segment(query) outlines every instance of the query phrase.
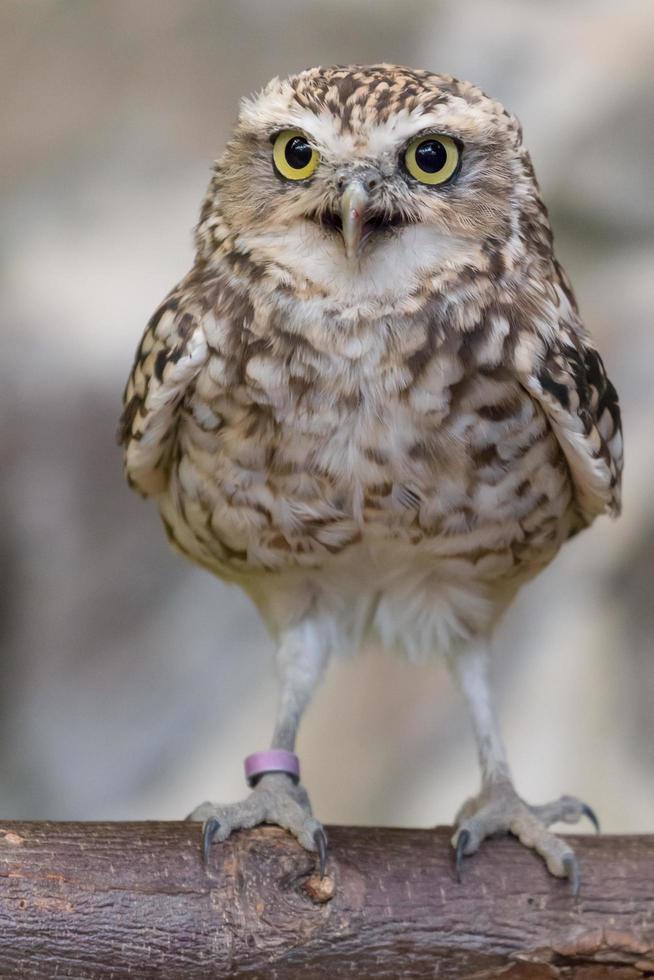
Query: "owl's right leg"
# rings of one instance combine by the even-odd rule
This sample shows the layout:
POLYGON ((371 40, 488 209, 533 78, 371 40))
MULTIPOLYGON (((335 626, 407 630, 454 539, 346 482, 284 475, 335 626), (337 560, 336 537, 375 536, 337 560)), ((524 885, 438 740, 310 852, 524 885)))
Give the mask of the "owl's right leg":
MULTIPOLYGON (((202 850, 206 861, 212 841, 225 841, 234 830, 251 828, 264 823, 277 825, 291 832, 305 849, 319 854, 322 874, 325 866, 327 838, 322 825, 313 817, 308 794, 295 775, 285 771, 268 771, 250 780, 254 788, 246 798, 238 803, 223 805, 206 802, 194 809, 187 819, 203 821, 202 850)), ((276 758, 295 760, 294 751, 300 720, 325 670, 330 648, 320 622, 306 620, 282 634, 277 653, 276 662, 280 685, 276 722, 270 746, 271 750, 282 750, 276 758)), ((275 759, 272 753, 257 753, 264 766, 266 758, 275 759)))

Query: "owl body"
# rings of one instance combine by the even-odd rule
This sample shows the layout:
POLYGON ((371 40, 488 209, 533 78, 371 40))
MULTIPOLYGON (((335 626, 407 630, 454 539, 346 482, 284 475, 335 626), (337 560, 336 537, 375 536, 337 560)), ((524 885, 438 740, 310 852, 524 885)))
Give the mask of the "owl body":
MULTIPOLYGON (((210 308, 201 328, 208 350, 178 420, 177 451, 160 505, 172 543, 193 559, 247 587, 275 622, 317 598, 346 625, 341 650, 357 645, 362 623, 371 624, 388 644, 403 646, 416 657, 447 648, 457 639, 490 627, 520 584, 551 558, 575 523, 569 468, 543 412, 502 364, 510 326, 495 306, 481 328, 478 318, 454 331, 446 315, 437 328, 432 293, 423 309, 416 293, 419 277, 399 300, 389 296, 388 307, 368 315, 362 303, 336 315, 328 302, 269 293, 242 329, 242 317, 218 318, 210 308), (277 596, 291 597, 278 607, 277 596)), ((217 306, 238 307, 239 299, 222 291, 217 306)))
POLYGON ((157 500, 169 539, 181 553, 250 593, 275 636, 280 690, 270 750, 248 756, 245 771, 253 791, 239 804, 202 803, 190 816, 203 822, 202 853, 235 830, 271 822, 290 831, 326 867, 327 837, 311 808, 294 750, 300 720, 333 652, 356 651, 368 631, 417 660, 443 652, 469 708, 480 761, 482 789, 458 811, 453 841, 457 871, 485 838, 507 830, 543 856, 550 871, 580 890, 579 866, 568 843, 548 831, 552 823, 596 817, 587 805, 571 795, 534 808, 519 797, 514 787, 490 693, 487 638, 517 589, 550 561, 567 538, 602 513, 619 513, 622 446, 617 394, 583 325, 569 284, 555 257, 548 219, 517 120, 472 84, 423 71, 378 65, 313 69, 270 85, 243 104, 234 133, 215 169, 197 227, 195 263, 148 323, 126 388, 121 430, 127 476, 134 489, 157 500))
POLYGON ((276 81, 242 111, 237 135, 218 165, 200 217, 195 267, 156 312, 146 331, 127 390, 123 429, 129 478, 142 493, 157 497, 169 538, 187 556, 248 590, 276 631, 318 605, 339 628, 341 648, 358 644, 363 628, 373 625, 385 641, 421 655, 488 632, 521 583, 546 565, 569 535, 601 511, 617 509, 621 450, 616 395, 581 324, 569 286, 554 256, 546 214, 516 120, 467 82, 375 65, 369 69, 316 69, 282 83, 276 81), (464 147, 458 179, 441 190, 414 188, 398 166, 398 153, 412 135, 436 129, 454 134, 464 147), (261 134, 292 126, 312 135, 326 172, 297 188, 274 173, 261 134), (334 227, 335 204, 343 181, 366 179, 369 237, 353 260, 343 248, 344 227, 334 227), (265 187, 254 193, 241 154, 247 147, 265 187))

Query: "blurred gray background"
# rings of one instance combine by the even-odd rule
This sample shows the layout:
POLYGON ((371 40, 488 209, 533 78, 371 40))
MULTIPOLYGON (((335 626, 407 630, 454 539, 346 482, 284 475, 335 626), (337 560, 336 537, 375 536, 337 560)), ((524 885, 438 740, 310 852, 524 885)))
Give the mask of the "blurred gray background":
MULTIPOLYGON (((519 114, 551 214, 560 256, 573 279, 580 305, 621 395, 628 446, 623 518, 615 525, 604 519, 570 544, 545 574, 524 592, 495 639, 497 687, 508 746, 520 791, 534 803, 571 791, 593 803, 609 832, 654 830, 654 498, 653 416, 654 190, 652 183, 654 3, 609 0, 460 0, 456 3, 270 0, 3 0, 0 9, 1 155, 3 203, 1 241, 0 474, 0 813, 4 818, 179 818, 206 797, 227 802, 243 795, 242 757, 268 743, 275 698, 270 644, 246 598, 169 552, 155 509, 126 489, 114 436, 122 388, 146 319, 191 262, 191 234, 213 158, 220 153, 241 96, 279 75, 315 64, 388 61, 426 67, 472 79, 519 114)), ((323 821, 427 825, 449 821, 478 778, 473 744, 464 713, 442 664, 415 668, 370 649, 355 661, 334 664, 301 732, 299 750, 315 809, 323 821)))

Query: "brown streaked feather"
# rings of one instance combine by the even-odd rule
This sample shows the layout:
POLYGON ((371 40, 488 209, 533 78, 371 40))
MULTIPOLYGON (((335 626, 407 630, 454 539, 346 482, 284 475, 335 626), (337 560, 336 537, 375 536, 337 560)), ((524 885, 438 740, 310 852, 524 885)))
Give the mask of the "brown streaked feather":
POLYGON ((118 443, 124 445, 126 474, 131 486, 145 496, 156 495, 165 489, 171 452, 175 441, 179 408, 206 357, 207 347, 201 324, 201 308, 188 303, 187 283, 183 282, 170 293, 151 318, 136 353, 135 361, 123 395, 124 407, 117 434, 118 443))
POLYGON ((621 417, 616 390, 607 376, 601 357, 590 341, 572 309, 569 319, 560 321, 555 336, 539 350, 530 369, 518 368, 519 378, 534 399, 543 407, 568 463, 580 516, 584 524, 588 524, 599 514, 607 512, 616 517, 620 511, 620 488, 623 458, 621 417))

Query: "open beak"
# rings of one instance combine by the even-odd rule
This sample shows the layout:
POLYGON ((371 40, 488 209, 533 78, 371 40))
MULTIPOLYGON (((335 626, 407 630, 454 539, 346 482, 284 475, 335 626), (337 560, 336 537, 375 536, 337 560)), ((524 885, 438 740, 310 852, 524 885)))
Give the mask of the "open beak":
POLYGON ((341 196, 341 233, 344 241, 346 257, 351 259, 357 256, 364 236, 364 219, 369 200, 369 193, 362 182, 357 179, 352 179, 347 185, 341 196))

